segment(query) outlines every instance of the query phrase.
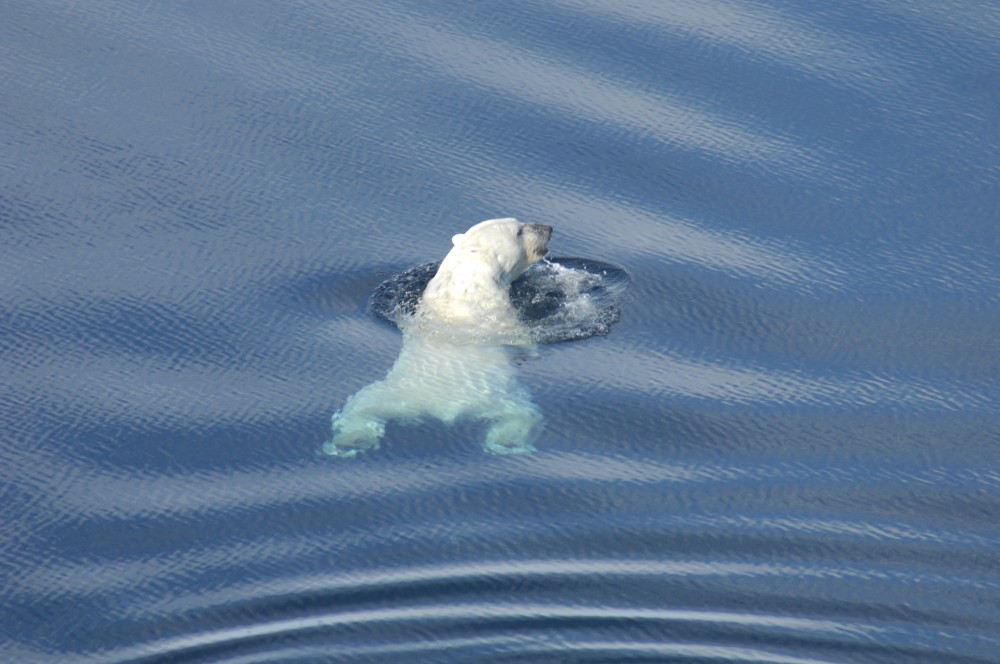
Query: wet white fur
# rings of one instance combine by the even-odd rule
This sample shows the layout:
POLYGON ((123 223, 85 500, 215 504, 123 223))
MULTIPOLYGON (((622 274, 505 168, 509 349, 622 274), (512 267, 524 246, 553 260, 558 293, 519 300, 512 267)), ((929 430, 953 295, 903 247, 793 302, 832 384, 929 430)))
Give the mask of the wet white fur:
POLYGON ((500 455, 532 451, 531 443, 541 427, 542 415, 525 388, 518 383, 513 361, 526 350, 487 342, 492 331, 517 325, 517 317, 509 299, 509 284, 545 255, 552 228, 547 226, 521 223, 510 218, 485 221, 452 238, 453 246, 425 290, 412 323, 403 326, 403 343, 400 355, 384 379, 368 385, 348 399, 342 410, 333 416, 333 438, 322 449, 333 456, 350 457, 363 450, 377 447, 389 420, 405 422, 431 417, 450 425, 461 419, 483 420, 489 424, 482 442, 486 450, 500 455))

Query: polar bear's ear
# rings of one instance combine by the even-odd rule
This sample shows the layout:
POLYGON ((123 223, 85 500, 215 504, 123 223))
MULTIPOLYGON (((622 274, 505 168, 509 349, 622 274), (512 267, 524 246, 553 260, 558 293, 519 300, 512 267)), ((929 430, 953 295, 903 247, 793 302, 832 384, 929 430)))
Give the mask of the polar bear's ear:
POLYGON ((464 237, 464 233, 460 233, 455 235, 452 237, 452 242, 454 246, 457 246, 464 237))

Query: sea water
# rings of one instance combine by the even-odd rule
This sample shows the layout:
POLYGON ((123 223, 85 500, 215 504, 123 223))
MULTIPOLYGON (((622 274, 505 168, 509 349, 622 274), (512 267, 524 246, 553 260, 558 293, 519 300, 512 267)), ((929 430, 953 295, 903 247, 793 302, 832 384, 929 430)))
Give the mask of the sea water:
POLYGON ((999 661, 1000 276, 998 215, 1000 13, 993 2, 558 1, 539 3, 391 2, 55 3, 6 1, 0 26, 4 89, 0 122, 0 657, 3 662, 847 662, 982 663, 999 661), (504 215, 555 227, 550 251, 614 271, 583 270, 575 296, 555 261, 534 274, 557 283, 513 293, 526 319, 542 322, 538 350, 512 367, 545 419, 532 454, 484 455, 476 422, 390 424, 380 448, 347 460, 315 454, 345 398, 384 375, 400 352, 402 333, 368 305, 379 284, 446 255, 452 235, 481 220, 504 215))

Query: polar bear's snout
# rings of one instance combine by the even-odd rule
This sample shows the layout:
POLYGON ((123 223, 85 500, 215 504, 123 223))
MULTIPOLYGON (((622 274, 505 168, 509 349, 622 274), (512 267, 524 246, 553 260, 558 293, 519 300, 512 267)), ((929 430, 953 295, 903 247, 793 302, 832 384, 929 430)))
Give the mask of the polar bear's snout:
POLYGON ((524 242, 527 254, 532 263, 536 262, 546 256, 548 252, 547 244, 551 237, 554 229, 550 226, 541 224, 526 224, 521 227, 519 234, 524 237, 524 242))

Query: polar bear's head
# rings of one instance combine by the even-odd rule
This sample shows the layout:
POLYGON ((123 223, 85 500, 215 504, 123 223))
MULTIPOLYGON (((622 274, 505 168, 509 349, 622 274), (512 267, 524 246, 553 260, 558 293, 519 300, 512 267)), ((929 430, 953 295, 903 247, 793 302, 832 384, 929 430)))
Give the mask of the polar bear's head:
POLYGON ((506 285, 518 278, 529 267, 543 258, 548 252, 547 245, 553 230, 551 226, 539 224, 523 224, 512 218, 503 218, 484 221, 472 227, 464 233, 454 235, 452 239, 453 249, 449 257, 457 253, 464 261, 484 264, 490 267, 500 282, 506 285))
POLYGON ((509 298, 508 288, 526 269, 543 258, 548 253, 547 244, 552 234, 552 227, 540 224, 525 224, 511 218, 484 221, 453 237, 453 246, 424 292, 420 308, 435 314, 441 320, 480 324, 498 323, 515 319, 509 298))

